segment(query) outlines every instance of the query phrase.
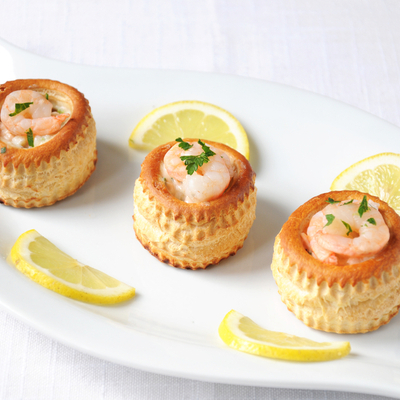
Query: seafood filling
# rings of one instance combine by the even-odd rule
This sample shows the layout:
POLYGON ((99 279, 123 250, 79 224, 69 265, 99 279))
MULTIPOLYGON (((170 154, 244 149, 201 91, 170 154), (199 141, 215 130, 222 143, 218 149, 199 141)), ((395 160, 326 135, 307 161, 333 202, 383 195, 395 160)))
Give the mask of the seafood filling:
POLYGON ((53 105, 44 95, 32 90, 19 90, 13 92, 7 96, 1 109, 0 120, 0 140, 14 147, 26 148, 38 146, 49 140, 59 131, 70 115, 66 113, 61 113, 53 110, 53 105))
POLYGON ((181 144, 178 143, 169 150, 164 157, 164 161, 161 165, 161 174, 165 182, 167 188, 172 195, 180 200, 190 203, 204 202, 213 200, 221 196, 228 187, 233 175, 233 165, 228 155, 224 152, 211 146, 206 145, 200 141, 190 144, 179 139, 181 144), (193 160, 192 165, 187 161, 185 162, 186 159, 193 160))
POLYGON ((383 249, 388 242, 390 235, 389 230, 379 210, 379 205, 364 196, 362 201, 349 199, 345 201, 337 202, 332 199, 329 199, 330 204, 322 210, 315 214, 312 218, 306 232, 301 233, 304 246, 311 253, 313 257, 327 264, 338 265, 346 265, 359 263, 370 259, 383 249))

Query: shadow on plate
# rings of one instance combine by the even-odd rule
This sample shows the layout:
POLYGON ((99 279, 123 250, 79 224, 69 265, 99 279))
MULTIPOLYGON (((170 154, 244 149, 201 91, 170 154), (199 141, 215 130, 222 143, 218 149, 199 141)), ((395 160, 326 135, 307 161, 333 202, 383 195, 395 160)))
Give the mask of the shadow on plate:
MULTIPOLYGON (((96 203, 109 202, 114 198, 118 198, 123 192, 128 192, 133 193, 134 182, 136 178, 140 173, 140 163, 132 164, 129 160, 129 150, 115 144, 99 139, 97 141, 98 159, 95 171, 85 184, 73 195, 54 205, 67 208, 73 207, 74 208, 96 203)), ((131 199, 131 195, 127 195, 129 199, 131 199)))
POLYGON ((253 140, 250 134, 248 136, 250 151, 250 160, 249 160, 253 170, 256 172, 261 170, 262 161, 260 157, 259 147, 256 144, 253 140))
POLYGON ((252 271, 262 270, 267 266, 269 267, 272 261, 273 248, 275 237, 279 232, 283 224, 287 220, 288 216, 287 212, 277 204, 262 198, 257 199, 256 219, 243 246, 235 255, 223 260, 217 265, 208 267, 206 271, 211 270, 213 274, 225 273, 229 272, 230 274, 245 273, 252 271))
POLYGON ((258 251, 264 247, 266 243, 275 240, 276 235, 280 232, 282 226, 287 220, 289 215, 285 209, 278 203, 274 202, 258 197, 257 199, 256 218, 250 232, 254 238, 254 251, 258 251))

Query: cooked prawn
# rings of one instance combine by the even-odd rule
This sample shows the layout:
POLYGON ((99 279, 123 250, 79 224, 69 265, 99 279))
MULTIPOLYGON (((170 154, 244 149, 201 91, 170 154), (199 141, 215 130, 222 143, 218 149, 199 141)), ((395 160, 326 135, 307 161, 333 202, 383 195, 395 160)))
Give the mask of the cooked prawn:
POLYGON ((227 188, 233 175, 233 167, 229 157, 226 153, 216 148, 209 146, 215 155, 210 157, 209 162, 204 164, 200 167, 191 175, 188 174, 185 164, 180 158, 181 156, 200 155, 203 151, 201 145, 196 142, 190 149, 186 150, 179 147, 179 144, 174 145, 164 156, 164 166, 169 178, 172 178, 173 191, 177 192, 177 197, 189 203, 208 201, 218 198, 227 188))
POLYGON ((309 227, 307 231, 307 235, 302 233, 303 242, 307 250, 313 254, 316 258, 325 263, 336 265, 338 261, 337 257, 333 251, 330 251, 322 247, 317 241, 315 235, 320 228, 322 226, 326 223, 324 214, 320 211, 314 215, 313 220, 312 219, 313 224, 310 223, 309 227))
POLYGON ((69 116, 69 114, 62 114, 52 115, 52 103, 39 93, 31 90, 19 90, 13 92, 7 96, 1 110, 1 121, 7 129, 12 135, 20 136, 25 135, 30 128, 34 135, 42 136, 54 134, 59 131, 63 123, 69 116), (9 115, 14 113, 17 103, 21 104, 26 103, 32 103, 24 110, 13 116, 9 115))
POLYGON ((368 210, 363 213, 361 217, 358 212, 361 201, 355 200, 353 202, 345 201, 329 205, 313 216, 307 229, 307 238, 314 257, 325 263, 336 265, 338 264, 338 257, 346 257, 346 264, 352 264, 364 261, 370 258, 382 250, 389 240, 390 232, 379 210, 379 205, 371 201, 368 201, 368 210))

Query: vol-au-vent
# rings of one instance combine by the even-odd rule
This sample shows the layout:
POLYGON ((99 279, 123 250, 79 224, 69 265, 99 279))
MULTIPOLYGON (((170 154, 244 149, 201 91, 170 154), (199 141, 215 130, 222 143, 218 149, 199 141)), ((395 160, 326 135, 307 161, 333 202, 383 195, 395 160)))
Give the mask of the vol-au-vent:
POLYGON ((294 211, 282 228, 275 241, 272 270, 282 300, 293 313, 308 326, 325 331, 341 333, 358 333, 372 331, 389 322, 392 317, 397 314, 400 307, 400 217, 388 204, 374 196, 356 191, 338 191, 322 194, 313 198, 294 211))
POLYGON ((256 198, 255 175, 248 161, 242 154, 223 144, 206 140, 177 138, 176 142, 170 142, 160 146, 149 153, 143 162, 140 176, 135 183, 134 194, 134 229, 137 237, 144 247, 160 260, 173 266, 186 269, 203 269, 212 264, 216 264, 223 259, 235 254, 243 245, 255 218, 256 198))
POLYGON ((7 82, 0 87, 0 201, 7 205, 26 208, 47 206, 75 193, 86 181, 95 169, 97 159, 96 140, 96 128, 89 104, 81 92, 66 84, 46 79, 25 79, 7 82))

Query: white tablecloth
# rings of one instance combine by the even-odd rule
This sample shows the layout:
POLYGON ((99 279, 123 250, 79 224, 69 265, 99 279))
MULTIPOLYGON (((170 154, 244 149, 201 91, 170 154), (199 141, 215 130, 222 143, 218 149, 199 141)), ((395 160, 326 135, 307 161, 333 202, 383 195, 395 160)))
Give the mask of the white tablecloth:
MULTIPOLYGON (((26 50, 55 59, 96 66, 190 70, 226 73, 269 80, 316 92, 358 107, 400 126, 400 2, 396 0, 303 0, 206 0, 202 1, 178 0, 57 0, 24 0, 14 1, 0 0, 0 37, 26 50)), ((110 363, 78 352, 42 335, 0 308, 0 399, 148 399, 161 400, 196 399, 200 400, 255 399, 297 399, 376 400, 384 397, 341 392, 320 391, 262 388, 210 383, 170 377, 140 371, 110 363)))

